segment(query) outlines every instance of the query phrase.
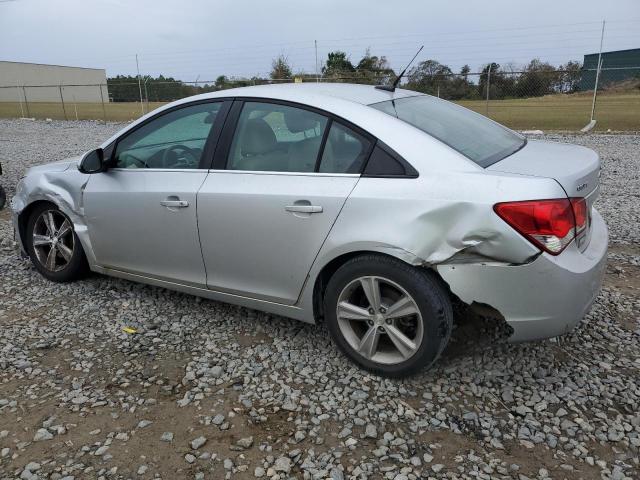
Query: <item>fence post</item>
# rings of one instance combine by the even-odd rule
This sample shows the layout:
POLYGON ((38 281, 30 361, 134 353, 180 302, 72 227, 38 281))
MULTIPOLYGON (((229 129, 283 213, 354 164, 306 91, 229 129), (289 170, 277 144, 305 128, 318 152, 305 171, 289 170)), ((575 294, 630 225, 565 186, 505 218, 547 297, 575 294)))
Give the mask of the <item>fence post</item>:
POLYGON ((101 103, 102 104, 103 116, 104 123, 106 126, 107 121, 106 116, 106 112, 105 108, 103 92, 102 88, 102 84, 99 84, 98 86, 100 91, 101 103))
POLYGON ((59 90, 62 107, 65 121, 67 121, 68 120, 65 107, 62 90, 62 85, 59 85, 59 90))
POLYGON ((20 94, 19 84, 16 81, 16 91, 19 103, 20 113, 21 113, 21 117, 24 118, 24 111, 22 103, 22 98, 20 94))
POLYGON ((23 90, 23 94, 25 102, 25 104, 27 112, 27 117, 31 117, 29 107, 28 101, 26 93, 25 85, 23 84, 22 88, 23 90))
POLYGON ((487 75, 487 80, 486 101, 486 116, 489 117, 489 108, 490 88, 490 80, 492 65, 490 62, 487 75))

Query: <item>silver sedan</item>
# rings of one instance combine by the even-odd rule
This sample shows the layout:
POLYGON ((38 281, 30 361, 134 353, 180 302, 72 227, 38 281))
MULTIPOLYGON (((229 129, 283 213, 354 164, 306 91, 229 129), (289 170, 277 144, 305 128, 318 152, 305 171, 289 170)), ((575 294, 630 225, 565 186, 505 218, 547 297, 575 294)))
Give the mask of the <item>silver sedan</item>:
POLYGON ((84 156, 30 169, 18 186, 12 205, 16 238, 44 277, 61 282, 78 279, 89 270, 274 313, 308 322, 323 321, 338 347, 361 367, 383 375, 404 376, 433 364, 447 345, 452 329, 452 301, 459 301, 508 323, 514 342, 561 335, 571 329, 589 308, 601 285, 608 239, 605 224, 593 205, 598 195, 600 163, 596 153, 581 147, 531 140, 455 104, 407 90, 343 84, 303 84, 251 87, 195 96, 165 106, 134 122, 84 156))

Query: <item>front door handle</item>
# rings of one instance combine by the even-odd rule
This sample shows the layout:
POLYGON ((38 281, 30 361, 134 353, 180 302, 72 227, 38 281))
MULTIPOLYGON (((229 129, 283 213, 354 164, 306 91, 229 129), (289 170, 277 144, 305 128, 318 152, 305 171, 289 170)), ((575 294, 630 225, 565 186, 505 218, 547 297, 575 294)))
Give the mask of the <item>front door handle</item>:
POLYGON ((323 207, 314 205, 288 205, 290 206, 285 206, 285 210, 289 212, 300 213, 309 213, 307 214, 315 213, 319 213, 323 212, 323 207))
POLYGON ((160 202, 161 205, 170 208, 185 208, 189 206, 189 202, 188 201, 180 200, 174 197, 174 198, 169 197, 169 198, 164 200, 160 202))

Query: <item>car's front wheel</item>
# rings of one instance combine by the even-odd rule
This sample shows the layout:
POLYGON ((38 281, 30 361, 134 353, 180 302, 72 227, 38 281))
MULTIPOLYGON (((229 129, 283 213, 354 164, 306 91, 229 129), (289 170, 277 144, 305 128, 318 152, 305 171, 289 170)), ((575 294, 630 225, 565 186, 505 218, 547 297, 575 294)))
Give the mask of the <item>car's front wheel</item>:
POLYGON ((79 240, 73 228, 73 224, 69 218, 53 204, 43 204, 36 207, 31 214, 28 220, 25 240, 27 251, 36 269, 47 279, 58 282, 66 282, 76 280, 85 274, 88 269, 84 253, 79 240))
POLYGON ((416 268, 391 257, 380 255, 369 254, 353 258, 340 267, 331 278, 327 286, 324 299, 325 320, 335 342, 346 355, 365 369, 384 376, 403 377, 434 364, 448 342, 452 327, 452 310, 450 300, 438 278, 431 272, 416 268))

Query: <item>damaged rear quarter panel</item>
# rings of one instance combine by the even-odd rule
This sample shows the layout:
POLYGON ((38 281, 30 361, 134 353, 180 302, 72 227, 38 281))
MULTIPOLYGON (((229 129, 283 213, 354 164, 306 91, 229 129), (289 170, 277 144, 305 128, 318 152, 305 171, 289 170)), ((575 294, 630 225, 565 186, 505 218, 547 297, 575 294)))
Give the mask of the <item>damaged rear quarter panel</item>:
POLYGON ((348 199, 318 258, 338 256, 330 253, 335 249, 344 250, 345 246, 361 244, 365 242, 403 251, 413 258, 410 263, 430 266, 445 263, 465 263, 483 261, 511 264, 525 263, 540 252, 494 213, 493 205, 501 201, 552 198, 565 195, 559 185, 551 179, 525 177, 507 174, 487 174, 482 171, 472 172, 437 172, 421 174, 417 179, 362 178, 348 199))
MULTIPOLYGON (((564 197, 564 193, 558 183, 551 179, 527 177, 512 174, 488 173, 474 166, 468 170, 456 171, 436 170, 428 173, 422 167, 419 178, 361 178, 349 197, 315 261, 301 299, 301 308, 312 304, 312 286, 323 267, 339 256, 355 252, 370 251, 391 255, 411 265, 433 267, 450 264, 490 264, 508 265, 528 263, 541 252, 497 216, 492 209, 497 202, 564 197)), ((449 285, 455 294, 456 285, 449 285)))

